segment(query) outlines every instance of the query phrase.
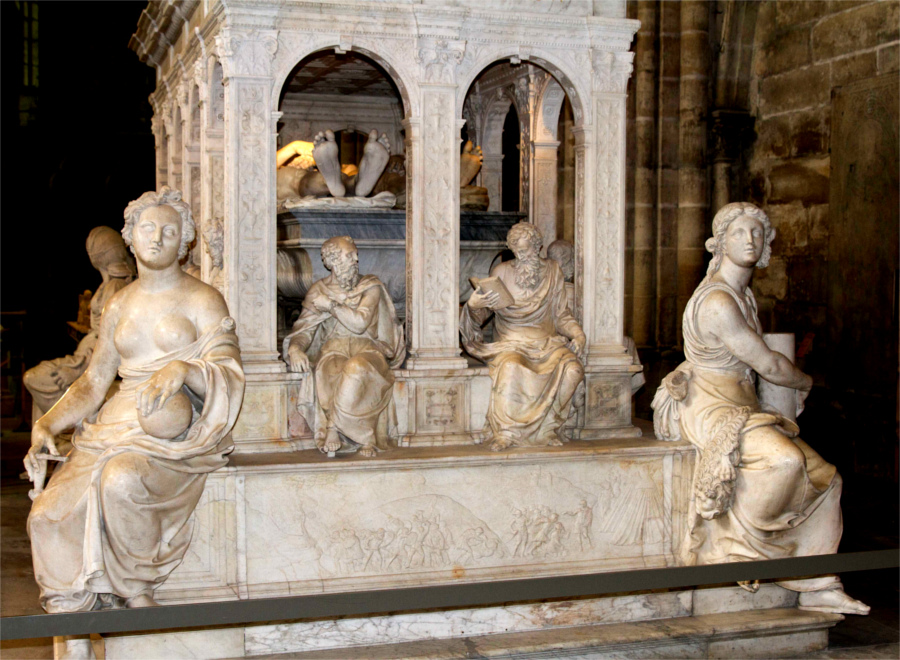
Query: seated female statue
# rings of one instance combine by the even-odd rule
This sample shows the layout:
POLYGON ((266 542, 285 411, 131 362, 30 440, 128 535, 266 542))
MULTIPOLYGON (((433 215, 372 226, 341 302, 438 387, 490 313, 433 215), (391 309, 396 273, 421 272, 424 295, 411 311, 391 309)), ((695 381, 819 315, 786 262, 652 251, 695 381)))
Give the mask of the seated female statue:
MULTIPOLYGON (((812 378, 799 370, 784 355, 768 348, 762 338, 756 303, 749 285, 754 268, 767 267, 775 233, 764 211, 749 203, 733 203, 722 207, 713 220, 713 234, 705 246, 713 255, 707 274, 685 307, 683 322, 685 362, 665 378, 653 401, 655 432, 661 440, 688 440, 700 450, 694 474, 688 530, 681 552, 686 564, 746 561, 835 553, 842 534, 840 499, 842 481, 836 470, 798 436, 798 426, 777 412, 762 408, 754 385, 758 376, 776 385, 796 389, 798 410, 812 387, 812 378)), ((857 614, 868 614, 869 607, 845 594, 837 576, 779 581, 780 586, 798 592, 800 609, 857 614)), ((757 584, 741 584, 753 592, 757 584)))
MULTIPOLYGON (((225 465, 233 446, 230 434, 242 403, 244 380, 237 337, 224 300, 217 290, 186 273, 178 266, 194 236, 194 223, 180 193, 165 187, 159 193, 147 192, 126 207, 123 237, 137 258, 139 278, 112 297, 103 311, 97 342, 88 368, 51 410, 35 424, 25 466, 39 492, 46 472, 45 454, 58 454, 54 436, 74 426, 73 449, 35 500, 28 522, 36 580, 41 588, 41 604, 47 612, 85 611, 104 606, 154 606, 153 593, 182 561, 191 539, 190 517, 202 494, 207 474, 225 465), (123 381, 117 393, 104 403, 104 398, 118 371, 123 381)), ((71 656, 87 655, 72 647, 71 656)))

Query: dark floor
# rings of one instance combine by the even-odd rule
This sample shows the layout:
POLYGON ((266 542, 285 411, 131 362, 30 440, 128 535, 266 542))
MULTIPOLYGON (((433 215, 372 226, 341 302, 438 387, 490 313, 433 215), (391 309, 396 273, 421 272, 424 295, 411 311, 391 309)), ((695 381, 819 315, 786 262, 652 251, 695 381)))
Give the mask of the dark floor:
MULTIPOLYGON (((0 443, 0 555, 0 613, 3 617, 40 613, 38 602, 39 592, 33 578, 30 555, 30 544, 25 531, 25 524, 31 504, 27 494, 31 484, 17 479, 21 469, 21 460, 27 451, 30 442, 28 433, 4 431, 0 443)), ((900 658, 900 572, 896 569, 845 573, 842 578, 848 593, 870 605, 873 609, 868 617, 849 616, 831 630, 828 649, 803 657, 841 659, 900 658)), ((886 530, 877 527, 877 505, 870 502, 868 510, 862 512, 845 509, 846 528, 853 531, 853 539, 847 533, 841 549, 846 551, 897 548, 896 530, 886 530)), ((51 638, 0 642, 0 658, 11 660, 33 660, 53 658, 51 638)), ((17 425, 7 425, 4 420, 3 428, 16 428, 17 425)))

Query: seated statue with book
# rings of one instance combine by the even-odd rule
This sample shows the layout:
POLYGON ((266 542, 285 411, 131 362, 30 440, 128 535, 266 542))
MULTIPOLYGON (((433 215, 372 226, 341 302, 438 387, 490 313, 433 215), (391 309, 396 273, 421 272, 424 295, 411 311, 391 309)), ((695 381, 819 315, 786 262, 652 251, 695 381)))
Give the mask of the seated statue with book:
POLYGON ((464 347, 469 354, 488 363, 493 384, 485 429, 485 440, 494 452, 517 446, 561 445, 566 439, 563 428, 569 416, 573 396, 585 373, 579 358, 585 347, 585 334, 568 307, 563 273, 557 262, 541 257, 542 235, 534 225, 523 222, 513 226, 508 233, 507 242, 516 259, 496 265, 489 278, 473 281, 477 287, 461 310, 460 327, 464 347), (494 342, 485 343, 482 327, 494 315, 494 342))

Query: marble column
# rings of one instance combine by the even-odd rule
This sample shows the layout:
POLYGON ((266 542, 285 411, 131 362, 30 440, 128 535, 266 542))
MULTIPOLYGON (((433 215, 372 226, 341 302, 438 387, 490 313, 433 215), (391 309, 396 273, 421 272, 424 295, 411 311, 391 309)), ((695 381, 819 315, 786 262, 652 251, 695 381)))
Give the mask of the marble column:
POLYGON ((245 373, 278 373, 286 370, 276 348, 276 259, 275 154, 277 115, 272 110, 270 65, 278 46, 276 30, 259 30, 251 33, 226 28, 216 37, 217 49, 224 72, 224 229, 225 235, 224 258, 227 268, 224 294, 232 315, 236 320, 245 373))
POLYGON ((649 346, 655 344, 656 278, 656 234, 657 210, 656 202, 657 186, 657 146, 656 142, 657 84, 656 38, 658 18, 658 3, 654 0, 641 0, 637 5, 637 12, 642 28, 636 35, 636 71, 634 84, 635 104, 635 157, 633 253, 634 257, 632 335, 637 347, 649 346))
POLYGON ((585 404, 582 424, 572 435, 581 439, 595 439, 640 435, 640 430, 631 424, 631 374, 636 370, 624 346, 625 205, 626 85, 632 70, 633 52, 595 51, 593 58, 593 126, 576 128, 576 306, 580 312, 588 342, 585 363, 585 404))
POLYGON ((467 362, 460 354, 458 335, 459 201, 460 131, 464 121, 455 115, 457 89, 456 69, 464 54, 465 42, 436 42, 422 39, 418 45, 418 60, 423 70, 423 81, 420 85, 422 117, 404 120, 407 138, 407 233, 406 242, 407 264, 407 325, 409 353, 407 368, 413 370, 464 368, 467 362))
POLYGON ((532 146, 533 162, 531 167, 532 181, 532 196, 533 222, 542 233, 545 248, 557 239, 557 220, 556 216, 558 177, 557 166, 559 141, 533 141, 532 146))
MULTIPOLYGON (((200 165, 201 171, 200 194, 204 227, 214 222, 222 224, 224 216, 224 99, 225 93, 221 65, 214 60, 206 60, 199 63, 197 77, 200 82, 200 165)), ((216 286, 222 286, 224 281, 224 273, 218 272, 214 274, 212 258, 206 249, 206 237, 202 237, 204 248, 201 264, 201 269, 203 280, 216 286)), ((227 269, 227 264, 223 264, 223 269, 227 269)))
MULTIPOLYGON (((708 235, 707 220, 709 209, 706 154, 707 144, 708 76, 710 53, 708 38, 710 4, 704 0, 685 0, 680 3, 681 19, 680 100, 680 152, 677 246, 678 264, 677 309, 680 319, 687 302, 704 275, 705 240, 708 235)), ((677 343, 681 344, 681 327, 679 323, 677 343)))
POLYGON ((489 197, 489 206, 488 211, 493 212, 498 212, 502 210, 502 162, 504 157, 502 153, 498 154, 492 154, 485 153, 484 155, 481 173, 482 185, 487 189, 489 197))
POLYGON ((167 185, 167 147, 165 129, 165 123, 162 118, 162 110, 154 104, 154 113, 151 119, 151 130, 154 137, 155 157, 155 173, 156 189, 159 190, 162 186, 167 185))

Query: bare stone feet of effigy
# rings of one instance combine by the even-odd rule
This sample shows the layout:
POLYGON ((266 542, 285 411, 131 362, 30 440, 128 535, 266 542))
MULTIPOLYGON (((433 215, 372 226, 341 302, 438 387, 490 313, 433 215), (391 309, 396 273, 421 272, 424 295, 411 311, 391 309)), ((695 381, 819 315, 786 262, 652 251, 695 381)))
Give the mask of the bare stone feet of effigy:
POLYGON ((339 148, 336 142, 334 132, 330 130, 317 133, 314 139, 313 157, 317 166, 325 181, 329 191, 334 197, 345 197, 346 189, 342 181, 341 170, 339 158, 339 148))
POLYGON ((390 158, 390 142, 384 133, 379 139, 377 130, 372 130, 369 134, 367 143, 364 147, 363 154, 359 167, 359 171, 356 182, 355 191, 356 196, 367 197, 378 181, 390 158))

